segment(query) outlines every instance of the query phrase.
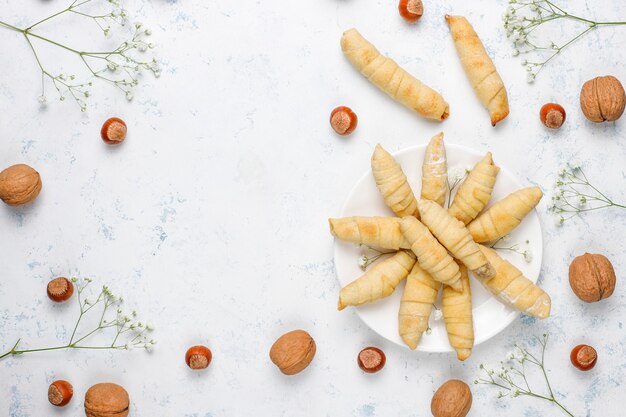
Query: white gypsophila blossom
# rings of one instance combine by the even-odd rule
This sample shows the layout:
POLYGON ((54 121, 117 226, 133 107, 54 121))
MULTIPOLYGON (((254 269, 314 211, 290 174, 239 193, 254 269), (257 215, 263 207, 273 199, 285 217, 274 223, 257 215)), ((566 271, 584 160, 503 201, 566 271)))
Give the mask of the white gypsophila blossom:
POLYGON ((531 63, 524 61, 523 65, 528 67, 527 82, 532 83, 537 76, 552 59, 575 41, 597 27, 609 25, 622 25, 626 23, 614 21, 608 22, 596 22, 589 16, 577 16, 569 12, 547 0, 530 0, 523 2, 509 0, 509 5, 503 17, 503 27, 514 51, 512 56, 518 56, 522 54, 532 54, 531 63), (567 36, 560 42, 561 46, 544 37, 551 31, 535 30, 547 23, 558 20, 562 21, 564 18, 579 23, 570 27, 577 28, 575 32, 568 34, 564 32, 567 36))
POLYGON ((433 314, 433 319, 436 321, 438 321, 442 319, 443 315, 441 309, 435 309, 435 310, 433 314))
POLYGON ((582 162, 580 159, 576 158, 572 159, 567 163, 567 164, 570 169, 575 170, 579 170, 582 166, 582 162))
POLYGON ((524 259, 527 263, 531 263, 533 259, 533 255, 531 251, 529 250, 527 250, 523 252, 524 259))
POLYGON ((366 255, 361 255, 358 259, 358 264, 361 269, 365 269, 366 266, 368 262, 368 259, 366 255))
POLYGON ((466 175, 466 168, 462 166, 456 165, 457 166, 450 167, 448 170, 448 180, 452 183, 458 181, 466 175))

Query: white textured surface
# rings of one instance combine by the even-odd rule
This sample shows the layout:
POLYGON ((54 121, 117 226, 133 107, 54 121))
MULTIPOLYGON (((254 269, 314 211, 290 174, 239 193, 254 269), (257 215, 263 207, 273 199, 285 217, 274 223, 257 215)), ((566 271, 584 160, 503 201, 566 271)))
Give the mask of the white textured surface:
MULTIPOLYGON (((545 241, 542 282, 553 298, 553 317, 543 322, 522 318, 476 351, 466 363, 460 364, 449 354, 413 353, 377 338, 351 311, 336 312, 337 285, 326 218, 337 214, 350 188, 366 168, 372 148, 380 140, 391 152, 425 141, 441 129, 465 130, 467 135, 449 140, 483 151, 488 149, 520 178, 549 190, 560 165, 573 158, 584 160, 586 172, 615 197, 624 196, 625 119, 615 124, 593 125, 584 120, 578 108, 578 91, 584 80, 609 73, 626 80, 625 29, 599 29, 552 63, 531 87, 518 60, 514 60, 500 24, 506 2, 426 2, 426 14, 417 26, 408 26, 398 18, 395 2, 320 1, 134 1, 125 6, 151 29, 165 68, 161 80, 145 79, 132 104, 105 85, 94 88, 89 114, 80 114, 72 103, 52 103, 45 112, 38 110, 39 74, 20 34, 0 29, 0 167, 24 161, 42 173, 45 190, 33 206, 16 210, 0 205, 0 342, 7 350, 19 336, 27 347, 61 343, 75 315, 46 301, 44 284, 55 275, 89 276, 110 286, 156 325, 156 352, 63 352, 35 354, 0 361, 0 414, 13 416, 78 415, 87 386, 106 379, 123 384, 131 394, 133 416, 233 416, 238 415, 427 416, 432 394, 442 381, 454 377, 470 381, 478 376, 478 364, 503 358, 514 343, 531 344, 531 336, 549 332, 552 338, 546 358, 555 390, 575 415, 620 416, 626 370, 623 285, 626 215, 615 210, 597 212, 556 229, 543 201, 539 207, 545 241), (352 26, 424 81, 443 93, 451 106, 451 117, 443 124, 429 123, 390 101, 352 70, 337 45, 342 31, 352 26), (482 37, 508 87, 512 113, 509 118, 494 130, 466 81, 443 20, 444 13, 467 14, 482 37), (567 280, 569 260, 585 251, 604 253, 613 261, 620 281, 612 299, 586 306, 571 293, 567 280), (284 378, 268 360, 269 347, 277 336, 295 327, 309 330, 318 342, 318 353, 311 367, 297 377, 284 378), (349 138, 337 138, 328 127, 329 110, 340 104, 350 105, 359 115, 359 129, 349 138), (54 377, 72 380, 77 396, 67 410, 51 410, 44 393, 54 377), (113 114, 128 121, 128 140, 118 149, 107 148, 98 137, 102 121, 113 114), (364 345, 383 347, 389 359, 383 373, 365 376, 356 365, 356 354, 364 345), (601 359, 593 371, 582 374, 569 365, 569 349, 582 341, 596 346, 601 359), (566 125, 558 132, 547 132, 536 117, 542 102, 559 101, 569 111, 566 125), (198 342, 210 345, 215 358, 208 372, 192 373, 183 363, 185 348, 198 342)), ((544 403, 527 399, 497 400, 493 389, 473 386, 474 404, 470 415, 557 416, 560 412, 544 403)), ((62 6, 64 2, 0 1, 1 19, 24 25, 62 6)), ((599 8, 580 0, 567 2, 570 9, 606 19, 626 19, 623 1, 608 0, 599 8)), ((51 35, 66 33, 67 26, 47 28, 51 35)))

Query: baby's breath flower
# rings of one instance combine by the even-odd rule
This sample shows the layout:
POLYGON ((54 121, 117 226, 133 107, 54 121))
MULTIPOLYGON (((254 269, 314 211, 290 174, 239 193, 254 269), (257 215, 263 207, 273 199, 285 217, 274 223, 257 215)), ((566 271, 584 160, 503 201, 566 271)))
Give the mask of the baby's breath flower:
POLYGON ((368 259, 367 256, 363 255, 361 255, 358 260, 358 264, 361 269, 365 270, 368 263, 368 259))
POLYGON ((610 207, 621 208, 626 208, 626 204, 616 203, 597 187, 592 185, 583 171, 580 162, 574 159, 568 163, 567 167, 560 170, 555 183, 556 194, 552 199, 551 211, 558 217, 555 220, 557 225, 561 225, 566 221, 576 216, 586 212, 610 207))
MULTIPOLYGON (((509 0, 509 5, 503 18, 503 25, 507 36, 511 41, 515 56, 522 54, 532 53, 536 57, 532 75, 527 77, 527 82, 533 82, 537 75, 544 67, 550 61, 565 48, 574 43, 573 41, 585 35, 590 31, 598 27, 610 25, 622 25, 626 22, 597 22, 586 16, 584 17, 574 15, 555 5, 552 1, 544 0, 529 0, 525 2, 520 2, 509 0), (546 42, 542 37, 546 33, 550 33, 550 31, 535 30, 548 22, 566 19, 579 23, 581 29, 559 46, 553 41, 546 42)), ((524 61, 523 66, 528 65, 524 61)))
POLYGON ((529 250, 527 250, 523 252, 524 259, 527 263, 531 263, 533 259, 533 256, 531 251, 529 250))
MULTIPOLYGON (((67 0, 70 4, 64 9, 26 28, 23 28, 3 22, 3 27, 20 32, 29 43, 34 54, 43 79, 41 97, 45 97, 46 80, 53 85, 59 96, 59 100, 64 102, 66 98, 74 99, 81 111, 87 111, 86 100, 92 95, 84 87, 93 85, 90 79, 80 81, 83 76, 109 83, 123 91, 129 101, 134 97, 130 90, 138 84, 130 81, 122 81, 123 76, 137 66, 149 65, 150 61, 145 59, 142 54, 153 48, 154 44, 145 42, 142 38, 151 35, 151 31, 138 21, 133 27, 125 30, 115 31, 114 27, 124 26, 128 13, 125 9, 121 8, 118 0, 107 0, 108 10, 95 14, 81 6, 92 2, 92 0, 79 2, 67 0), (87 19, 96 24, 106 38, 112 37, 113 32, 120 36, 129 36, 122 42, 115 42, 118 46, 107 50, 97 46, 90 46, 84 51, 74 49, 74 41, 69 46, 58 40, 52 41, 38 31, 38 24, 51 20, 63 14, 70 14, 76 19, 87 19), (83 74, 54 74, 47 67, 47 63, 40 51, 45 45, 51 48, 61 48, 77 55, 83 64, 83 74), (31 36, 48 42, 38 43, 31 43, 31 36), (115 75, 105 74, 106 70, 114 72, 115 75)), ((157 78, 160 71, 150 70, 157 78)), ((44 104, 47 100, 40 99, 40 104, 44 104)), ((54 56, 52 53, 45 56, 54 56)))
MULTIPOLYGON (((87 278, 80 280, 72 277, 72 282, 76 282, 76 290, 79 296, 74 298, 80 305, 80 311, 75 325, 70 327, 75 329, 65 344, 58 346, 30 349, 17 349, 17 342, 10 351, 0 355, 0 359, 13 355, 52 350, 92 348, 102 349, 131 350, 136 347, 144 347, 149 348, 157 343, 152 339, 148 340, 145 334, 147 325, 139 320, 136 325, 131 323, 129 318, 124 314, 121 308, 112 307, 114 303, 108 298, 114 295, 108 286, 102 286, 99 293, 95 298, 86 296, 85 291, 92 280, 87 278), (89 322, 96 322, 94 329, 81 329, 85 326, 77 326, 89 322), (98 320, 82 320, 87 314, 98 320), (106 336, 111 337, 107 343, 106 336), (103 344, 98 345, 101 339, 103 344)), ((134 316, 138 314, 133 310, 134 316)), ((150 330, 153 325, 149 324, 150 330)))

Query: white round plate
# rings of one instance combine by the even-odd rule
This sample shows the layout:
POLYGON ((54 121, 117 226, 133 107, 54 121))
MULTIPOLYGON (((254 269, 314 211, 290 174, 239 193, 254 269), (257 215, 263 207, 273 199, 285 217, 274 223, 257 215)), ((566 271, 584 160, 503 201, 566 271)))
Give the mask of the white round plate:
MULTIPOLYGON (((493 337, 505 328, 518 316, 519 312, 500 303, 476 280, 471 277, 471 283, 475 337, 475 346, 493 337)), ((536 282, 540 274, 542 253, 542 236, 540 222, 537 214, 534 209, 511 234, 505 242, 499 242, 497 246, 509 246, 518 242, 521 251, 528 250, 532 257, 531 261, 527 262, 522 255, 508 250, 498 250, 499 255, 508 260, 524 273, 531 281, 536 282)), ((398 334, 398 311, 404 282, 388 298, 355 308, 358 314, 369 327, 383 337, 402 346, 406 346, 398 334)), ((393 216, 392 212, 385 204, 376 186, 370 169, 361 177, 350 193, 339 217, 357 216, 393 216)), ((342 287, 361 276, 363 272, 357 263, 364 249, 353 244, 336 240, 334 250, 334 258, 338 279, 342 287)), ((402 167, 415 194, 418 195, 421 188, 421 168, 426 144, 402 150, 393 156, 402 167)), ((448 341, 444 323, 442 319, 435 320, 435 310, 430 319, 431 332, 424 334, 416 350, 432 352, 452 351, 448 341)), ((473 167, 485 154, 462 146, 446 143, 448 169, 473 167)), ((529 184, 522 184, 507 170, 501 167, 493 192, 490 204, 529 184)), ((498 165, 496 154, 493 158, 498 165)))

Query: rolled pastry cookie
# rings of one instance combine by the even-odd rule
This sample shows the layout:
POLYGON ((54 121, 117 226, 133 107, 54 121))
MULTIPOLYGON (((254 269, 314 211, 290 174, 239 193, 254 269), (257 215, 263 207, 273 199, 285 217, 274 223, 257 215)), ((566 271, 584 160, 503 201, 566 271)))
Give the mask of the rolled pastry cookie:
POLYGON ((504 84, 485 48, 472 26, 465 17, 445 15, 447 20, 461 63, 472 86, 482 104, 489 111, 493 127, 509 114, 509 108, 507 94, 504 84))
POLYGON ((343 33, 341 40, 341 47, 344 54, 356 69, 371 82, 394 99, 405 106, 423 116, 434 120, 443 121, 449 116, 449 105, 440 94, 414 77, 401 67, 393 60, 384 56, 354 28, 343 33))

